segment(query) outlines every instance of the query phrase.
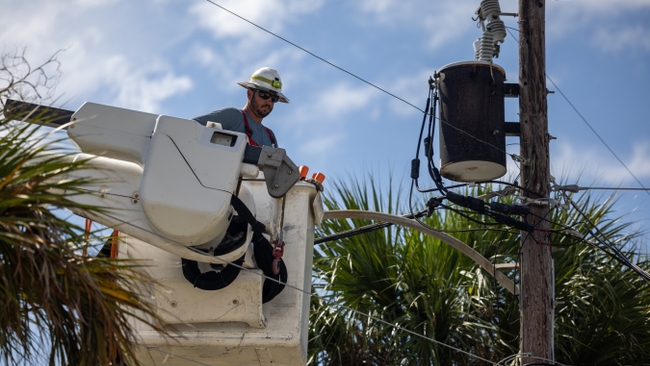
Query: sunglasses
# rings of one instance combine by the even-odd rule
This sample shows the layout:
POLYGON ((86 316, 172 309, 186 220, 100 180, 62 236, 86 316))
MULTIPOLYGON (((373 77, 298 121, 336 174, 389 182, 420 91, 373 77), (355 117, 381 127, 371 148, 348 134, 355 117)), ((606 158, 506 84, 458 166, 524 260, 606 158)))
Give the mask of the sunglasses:
POLYGON ((279 96, 276 94, 275 94, 265 91, 257 89, 253 89, 259 96, 261 98, 265 100, 271 98, 272 102, 275 103, 279 100, 279 96))

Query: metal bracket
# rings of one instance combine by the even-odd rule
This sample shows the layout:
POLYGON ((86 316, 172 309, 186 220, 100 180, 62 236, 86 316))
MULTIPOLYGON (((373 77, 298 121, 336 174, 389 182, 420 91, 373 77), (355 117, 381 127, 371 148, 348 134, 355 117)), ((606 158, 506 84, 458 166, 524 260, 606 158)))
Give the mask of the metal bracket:
POLYGON ((504 126, 505 135, 508 136, 520 136, 521 134, 521 126, 519 122, 506 122, 505 121, 504 126))
POLYGON ((268 146, 262 146, 261 154, 257 163, 258 167, 264 172, 265 179, 268 191, 271 196, 275 198, 279 198, 285 195, 290 188, 298 181, 300 177, 299 172, 297 167, 286 154, 286 150, 279 148, 275 148, 268 146))
POLYGON ((520 89, 519 84, 511 83, 504 83, 504 97, 515 98, 519 97, 519 95, 520 89))

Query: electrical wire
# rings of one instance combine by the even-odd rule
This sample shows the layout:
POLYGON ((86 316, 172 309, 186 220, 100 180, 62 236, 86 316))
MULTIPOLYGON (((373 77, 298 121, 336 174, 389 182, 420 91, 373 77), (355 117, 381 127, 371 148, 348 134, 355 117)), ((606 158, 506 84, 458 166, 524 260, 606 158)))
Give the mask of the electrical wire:
MULTIPOLYGON (((599 243, 607 248, 615 254, 611 256, 620 263, 626 266, 639 274, 643 278, 648 282, 650 282, 650 273, 649 273, 630 261, 616 246, 611 244, 600 238, 596 235, 588 228, 585 228, 599 243)), ((606 237, 595 224, 591 220, 587 215, 583 213, 575 202, 571 199, 564 193, 563 193, 565 197, 571 204, 574 209, 593 227, 598 234, 604 237, 606 237)), ((599 246, 598 248, 602 250, 599 246)))
MULTIPOLYGON (((391 323, 347 306, 335 303, 325 304, 336 309, 345 309, 374 321, 379 322, 397 330, 405 332, 413 336, 427 340, 431 342, 467 355, 473 358, 495 365, 494 362, 471 353, 455 347, 436 340, 432 338, 391 323)), ((317 295, 306 290, 267 276, 261 273, 229 261, 221 260, 224 264, 233 266, 266 279, 283 285, 287 288, 295 290, 311 297, 317 295)), ((103 215, 116 221, 126 225, 143 231, 152 235, 159 236, 158 234, 150 230, 143 228, 114 216, 104 212, 103 215)), ((175 240, 167 238, 162 239, 184 247, 188 249, 195 250, 195 249, 175 240)), ((191 361, 201 364, 198 361, 192 360, 191 361)), ((327 298, 319 296, 320 299, 325 299, 327 298)))
MULTIPOLYGON (((645 190, 648 195, 650 195, 650 188, 646 188, 636 176, 622 160, 604 140, 592 126, 582 114, 562 91, 552 79, 548 74, 545 74, 546 78, 552 83, 555 88, 562 96, 565 100, 576 113, 588 127, 596 136, 599 140, 625 169, 642 188, 638 190, 645 190)), ((518 37, 515 37, 508 28, 508 31, 514 39, 518 41, 518 37)))
POLYGON ((562 91, 554 82, 549 75, 546 75, 547 79, 548 79, 567 102, 589 128, 609 151, 627 171, 634 179, 646 192, 650 197, 650 193, 637 177, 619 157, 613 150, 596 131, 587 120, 579 111, 574 105, 562 91))
POLYGON ((277 34, 241 16, 211 0, 205 0, 209 3, 237 17, 246 22, 271 35, 291 45, 325 63, 357 79, 362 82, 383 92, 422 112, 425 112, 418 107, 402 98, 399 97, 353 73, 346 70, 300 46, 277 34))
POLYGON ((597 187, 591 186, 589 187, 577 187, 578 190, 602 190, 621 191, 650 191, 650 188, 632 187, 597 187))
MULTIPOLYGON (((322 237, 317 238, 313 241, 315 245, 331 241, 343 239, 353 236, 367 233, 394 225, 393 223, 387 222, 381 222, 360 227, 348 230, 338 233, 322 237)), ((422 216, 426 214, 428 210, 424 210, 414 214, 408 214, 401 216, 408 219, 412 219, 416 216, 422 216)))
MULTIPOLYGON (((552 221, 547 218, 551 211, 550 209, 545 216, 533 215, 541 219, 535 226, 539 226, 542 221, 546 221, 552 225, 563 227, 566 230, 549 229, 544 231, 578 239, 578 242, 584 243, 600 250, 621 264, 636 272, 645 280, 650 282, 650 273, 649 273, 629 260, 615 245, 609 243, 597 235, 586 225, 585 229, 600 245, 595 244, 583 237, 579 237, 571 232, 567 233, 563 231, 567 230, 574 231, 574 227, 561 223, 552 221)), ((579 207, 565 192, 560 193, 572 206, 586 222, 590 226, 594 228, 598 234, 604 238, 606 237, 597 226, 579 207)), ((576 244, 571 244, 561 245, 553 244, 553 246, 564 247, 576 244)), ((529 235, 533 235, 533 238, 536 242, 540 242, 534 238, 532 231, 529 235)), ((526 238, 523 242, 527 240, 526 238)))
MULTIPOLYGON (((359 227, 334 234, 317 238, 313 241, 315 245, 322 244, 331 241, 343 239, 353 236, 367 233, 394 225, 393 223, 387 222, 382 222, 359 227)), ((510 233, 513 232, 509 230, 489 228, 491 227, 483 228, 456 230, 433 229, 435 228, 428 226, 429 229, 444 233, 474 232, 479 231, 483 232, 487 230, 494 231, 498 231, 506 233, 510 233)), ((412 213, 400 216, 409 219, 413 219, 425 216, 428 210, 424 210, 412 215, 412 213)), ((497 223, 487 223, 478 221, 470 217, 466 218, 481 224, 490 225, 502 225, 497 223)), ((462 215, 462 211, 456 210, 450 207, 449 210, 462 215)))
MULTIPOLYGON (((286 42, 318 59, 381 91, 399 100, 424 113, 426 118, 427 112, 420 109, 416 106, 405 100, 350 72, 305 49, 290 41, 250 21, 211 0, 206 1, 232 14, 258 28, 286 42)), ((490 363, 496 366, 505 360, 495 363, 457 348, 444 344, 433 339, 414 332, 370 315, 348 307, 339 305, 339 308, 343 308, 382 323, 399 330, 404 331, 412 335, 426 339, 430 341, 466 354, 477 359, 490 363)), ((598 134, 557 86, 547 74, 547 77, 556 88, 600 140, 615 157, 641 186, 638 190, 644 190, 648 191, 639 180, 598 134)), ((361 228, 354 229, 343 233, 339 233, 340 237, 329 239, 333 240, 370 231, 379 229, 391 225, 390 223, 382 223, 365 226, 361 228)), ((478 141, 488 145, 506 154, 511 155, 505 151, 462 130, 444 121, 440 121, 450 127, 478 141)), ((466 215, 462 212, 441 204, 440 206, 444 208, 449 209, 466 218, 485 225, 491 225, 494 223, 487 223, 476 220, 466 215)), ((411 216, 424 226, 434 230, 419 220, 423 212, 414 215, 411 205, 411 214, 404 217, 411 216)), ((603 242, 592 233, 597 240, 608 247, 615 250, 618 255, 623 255, 617 249, 608 244, 603 242)), ((314 294, 287 284, 284 285, 288 287, 302 292, 310 296, 314 294)), ((639 268, 627 260, 623 263, 638 271, 639 268)), ((589 221, 589 220, 575 205, 572 200, 571 202, 575 209, 589 221)), ((418 142, 418 152, 420 147, 420 141, 424 127, 423 123, 418 142)), ((536 357, 533 358, 553 362, 555 361, 536 357)), ((262 275, 262 277, 278 282, 277 280, 262 275)), ((515 358, 520 357, 531 357, 523 355, 515 355, 515 358)), ((417 185, 417 179, 414 179, 412 186, 417 185)), ((644 276, 647 280, 650 279, 650 275, 643 271, 648 277, 644 276)), ((590 187, 590 189, 607 189, 598 187, 590 187)), ((167 354, 167 352, 151 347, 153 349, 167 354)), ((197 361, 185 359, 199 364, 204 364, 197 361)), ((431 176, 436 183, 436 176, 431 176)), ((238 266, 233 263, 227 263, 230 265, 238 266)), ((592 222, 592 226, 598 230, 598 229, 592 222)), ((543 197, 538 193, 534 193, 540 197, 543 197)), ((433 114, 430 119, 436 118, 433 114)), ((242 267, 240 269, 248 270, 242 267)), ((430 135, 434 135, 431 131, 430 135)), ((438 186, 438 190, 442 191, 438 186)), ((517 187, 523 189, 523 187, 517 187)), ((324 242, 325 240, 319 242, 324 242)))
MULTIPOLYGON (((545 230, 546 232, 564 236, 577 239, 577 242, 573 244, 563 244, 565 245, 552 244, 552 246, 561 247, 568 247, 579 243, 583 243, 591 246, 602 251, 616 260, 617 255, 611 251, 606 248, 601 247, 587 240, 583 237, 578 236, 570 232, 564 232, 568 230, 572 231, 576 230, 573 227, 559 222, 554 222, 547 218, 548 214, 550 214, 550 209, 547 215, 543 216, 532 214, 530 214, 540 219, 540 221, 534 226, 538 226, 544 221, 548 222, 550 225, 563 227, 564 229, 560 230, 556 229, 551 229, 545 230)), ((532 236, 532 232, 528 234, 532 236)), ((587 216, 582 215, 587 219, 587 216)), ((593 237, 594 235, 592 232, 591 234, 593 237)), ((538 239, 534 241, 539 242, 538 239)), ((587 227, 586 230, 590 230, 587 227)), ((527 238, 523 241, 527 240, 527 238)))
POLYGON ((519 189, 528 193, 533 194, 540 198, 548 198, 548 197, 540 193, 524 187, 518 184, 505 181, 493 180, 489 180, 491 181, 479 182, 477 184, 491 183, 507 185, 519 189))
MULTIPOLYGON (((204 0, 219 8, 267 33, 291 45, 317 59, 335 68, 380 91, 408 105, 421 112, 426 114, 426 111, 388 91, 349 71, 329 61, 322 57, 317 55, 310 51, 267 29, 249 20, 221 5, 212 0, 204 0)), ((510 156, 514 159, 516 155, 508 153, 508 152, 457 127, 452 125, 445 121, 440 121, 443 123, 475 140, 485 144, 505 154, 510 156)))
POLYGON ((146 348, 149 352, 153 350, 176 358, 191 362, 198 365, 206 366, 210 366, 210 364, 207 364, 196 360, 166 351, 161 349, 157 347, 150 346, 143 344, 137 343, 138 346, 141 346, 146 348))

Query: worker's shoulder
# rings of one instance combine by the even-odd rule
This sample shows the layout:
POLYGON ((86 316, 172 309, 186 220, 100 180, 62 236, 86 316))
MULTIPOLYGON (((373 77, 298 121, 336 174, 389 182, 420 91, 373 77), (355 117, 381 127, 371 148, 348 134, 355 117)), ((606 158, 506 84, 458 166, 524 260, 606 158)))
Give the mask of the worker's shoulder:
POLYGON ((205 125, 207 122, 234 123, 241 119, 242 119, 241 112, 239 109, 232 107, 227 107, 225 108, 219 109, 203 115, 195 117, 193 119, 205 125))
POLYGON ((240 109, 233 107, 227 107, 220 109, 213 112, 213 113, 231 117, 234 116, 241 116, 241 112, 240 109))
POLYGON ((226 108, 219 109, 211 112, 206 115, 217 116, 228 117, 232 118, 234 117, 241 116, 241 112, 239 109, 232 107, 224 107, 226 108))

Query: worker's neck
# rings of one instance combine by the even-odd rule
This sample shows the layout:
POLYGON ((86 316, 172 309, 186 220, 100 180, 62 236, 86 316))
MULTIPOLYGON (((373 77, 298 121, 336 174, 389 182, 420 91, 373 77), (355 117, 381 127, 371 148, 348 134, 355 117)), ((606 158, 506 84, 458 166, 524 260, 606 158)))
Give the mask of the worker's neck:
POLYGON ((263 117, 258 116, 252 109, 248 104, 243 108, 243 109, 245 113, 252 118, 255 122, 262 123, 263 117))

